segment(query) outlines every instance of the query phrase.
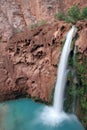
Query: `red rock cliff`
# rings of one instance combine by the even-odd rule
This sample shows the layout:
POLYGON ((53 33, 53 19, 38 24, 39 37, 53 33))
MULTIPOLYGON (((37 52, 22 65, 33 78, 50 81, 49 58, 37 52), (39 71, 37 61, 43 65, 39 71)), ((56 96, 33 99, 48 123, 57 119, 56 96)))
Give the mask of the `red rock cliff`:
POLYGON ((0 49, 2 52, 1 56, 0 69, 0 100, 6 100, 11 99, 28 96, 39 98, 43 100, 48 101, 51 93, 52 88, 53 89, 56 77, 57 64, 60 54, 61 42, 61 38, 63 38, 64 34, 69 30, 70 26, 65 23, 56 23, 51 26, 50 24, 38 28, 33 31, 29 31, 21 33, 19 33, 13 36, 10 40, 8 44, 1 44, 1 48, 0 49), (3 47, 4 45, 4 49, 3 47))
POLYGON ((44 20, 48 21, 50 24, 53 20, 54 22, 54 15, 60 10, 66 11, 69 7, 75 4, 79 5, 80 7, 81 8, 85 6, 87 6, 87 0, 33 0, 33 3, 32 0, 0 0, 0 37, 1 39, 3 36, 3 40, 5 40, 9 38, 13 35, 14 32, 19 32, 24 29, 25 26, 30 26, 30 24, 35 23, 37 23, 37 21, 44 20))
MULTIPOLYGON (((51 92, 54 87, 55 82, 56 78, 57 66, 61 52, 62 39, 64 38, 67 32, 70 28, 71 24, 67 24, 63 22, 57 22, 59 23, 55 23, 52 25, 50 24, 42 26, 39 27, 34 30, 30 31, 29 30, 19 33, 15 34, 12 38, 11 37, 8 43, 1 43, 0 52, 0 101, 4 100, 13 99, 21 97, 29 97, 29 96, 46 101, 49 101, 51 92)), ((78 29, 78 33, 79 39, 77 39, 76 44, 77 45, 80 52, 85 54, 86 56, 87 54, 87 27, 87 22, 78 22, 77 25, 78 29)))
MULTIPOLYGON (((87 1, 86 0, 82 1, 78 0, 73 1, 71 0, 62 1, 58 0, 50 0, 52 1, 46 0, 34 0, 33 2, 30 0, 0 0, 0 38, 3 38, 4 41, 8 40, 6 39, 11 39, 7 42, 1 42, 0 40, 0 101, 5 100, 11 99, 28 96, 39 98, 43 100, 48 101, 52 89, 53 89, 55 82, 56 76, 57 64, 61 51, 60 52, 61 44, 61 40, 62 40, 69 29, 71 25, 63 22, 59 22, 57 23, 53 22, 54 20, 54 15, 59 9, 63 9, 64 11, 72 5, 77 4, 81 7, 86 6, 87 5, 87 1), (25 27, 31 24, 36 22, 42 19, 46 19, 49 23, 49 24, 39 27, 32 31, 25 29, 25 27), (19 32, 23 30, 26 30, 23 32, 19 32), (20 33, 15 33, 18 32, 20 33)), ((82 21, 84 22, 79 22, 77 23, 78 31, 78 40, 76 41, 76 45, 77 45, 80 52, 85 54, 86 56, 87 54, 87 22, 82 21)))

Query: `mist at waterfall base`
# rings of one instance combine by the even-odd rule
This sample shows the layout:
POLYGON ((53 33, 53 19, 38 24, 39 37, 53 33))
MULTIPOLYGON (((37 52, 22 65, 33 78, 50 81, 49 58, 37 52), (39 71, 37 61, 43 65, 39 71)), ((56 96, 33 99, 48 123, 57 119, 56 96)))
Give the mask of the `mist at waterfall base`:
POLYGON ((78 120, 76 116, 72 114, 66 114, 63 109, 64 95, 64 91, 67 78, 67 67, 68 59, 70 51, 70 47, 71 45, 72 39, 76 30, 75 26, 74 28, 73 26, 68 33, 64 47, 62 53, 59 64, 58 71, 57 79, 55 89, 54 97, 54 101, 53 106, 47 106, 43 104, 39 103, 37 103, 29 99, 22 99, 13 101, 3 102, 5 103, 0 103, 0 130, 78 130, 84 130, 83 126, 81 124, 78 120))

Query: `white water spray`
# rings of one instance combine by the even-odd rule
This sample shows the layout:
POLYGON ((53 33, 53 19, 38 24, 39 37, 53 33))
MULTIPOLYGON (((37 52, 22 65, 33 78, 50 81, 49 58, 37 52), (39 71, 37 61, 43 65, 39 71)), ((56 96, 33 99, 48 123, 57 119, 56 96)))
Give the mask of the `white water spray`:
MULTIPOLYGON (((76 57, 77 49, 75 45, 73 56, 73 69, 72 73, 73 77, 73 90, 75 93, 76 89, 76 84, 78 83, 77 78, 76 70, 75 65, 76 57)), ((76 110, 76 95, 74 93, 73 98, 72 111, 74 114, 76 112, 75 108, 76 110)))
POLYGON ((67 69, 68 59, 70 51, 72 40, 76 33, 77 28, 76 30, 75 26, 73 26, 70 30, 67 35, 66 40, 62 53, 60 60, 60 61, 57 74, 57 79, 55 88, 54 99, 54 103, 52 107, 45 107, 43 111, 42 111, 40 115, 40 119, 42 120, 44 124, 54 126, 57 124, 57 125, 60 124, 61 124, 61 122, 67 119, 70 119, 68 115, 63 111, 63 107, 64 93, 65 86, 67 79, 67 69))
POLYGON ((64 97, 64 90, 67 78, 67 69, 68 59, 71 47, 72 40, 74 35, 75 35, 76 31, 76 29, 74 25, 70 30, 67 35, 66 40, 62 53, 59 64, 57 75, 57 79, 55 89, 54 98, 54 102, 53 106, 56 112, 58 113, 63 111, 63 107, 64 97))

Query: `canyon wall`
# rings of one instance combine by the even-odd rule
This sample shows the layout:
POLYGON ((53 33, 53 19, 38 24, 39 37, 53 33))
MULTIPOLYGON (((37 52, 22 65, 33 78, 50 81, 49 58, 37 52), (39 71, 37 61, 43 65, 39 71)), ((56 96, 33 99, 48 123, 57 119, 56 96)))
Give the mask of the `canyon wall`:
MULTIPOLYGON (((24 97, 31 97, 35 99, 35 100, 39 100, 47 102, 52 101, 53 92, 57 74, 57 69, 62 47, 65 40, 66 35, 68 31, 72 25, 70 24, 66 24, 65 22, 61 21, 57 22, 54 17, 54 16, 57 12, 62 10, 64 12, 73 5, 77 5, 81 8, 87 6, 87 0, 0 0, 0 101, 2 101, 24 97), (30 29, 32 24, 37 24, 38 22, 39 21, 45 21, 48 23, 46 24, 38 27, 33 30, 30 29)), ((86 127, 87 123, 83 117, 87 117, 85 112, 87 111, 87 109, 82 106, 81 105, 85 105, 84 98, 87 100, 86 88, 87 84, 86 80, 87 74, 87 21, 78 21, 76 25, 78 29, 78 33, 77 34, 75 44, 77 46, 78 52, 80 54, 77 54, 78 60, 76 68, 78 71, 79 85, 78 89, 84 88, 84 94, 79 96, 81 97, 85 97, 82 99, 80 98, 83 104, 80 103, 81 111, 78 106, 77 109, 78 107, 78 112, 77 112, 80 118, 86 127)))
POLYGON ((34 98, 43 100, 48 102, 50 99, 51 93, 55 83, 56 77, 57 66, 59 57, 60 57, 62 41, 61 40, 69 29, 71 25, 67 25, 67 24, 63 22, 61 23, 56 23, 52 25, 49 24, 44 26, 41 26, 32 31, 27 30, 27 31, 16 34, 11 38, 7 44, 5 44, 1 43, 0 53, 1 52, 2 53, 0 57, 0 101, 5 100, 13 99, 23 97, 28 97, 30 96, 34 98))
MULTIPOLYGON (((49 97, 54 86, 56 78, 57 63, 60 56, 61 50, 62 42, 65 36, 71 25, 72 24, 67 24, 63 22, 56 22, 54 18, 55 13, 61 10, 65 11, 72 5, 76 4, 80 6, 80 8, 81 8, 87 5, 87 1, 86 0, 82 1, 78 0, 74 1, 70 0, 63 1, 57 0, 34 0, 32 3, 32 0, 0 0, 0 39, 1 37, 0 44, 0 101, 5 100, 28 96, 29 98, 29 96, 41 99, 47 101, 49 101, 49 97), (46 25, 42 26, 30 31, 30 28, 27 27, 36 22, 41 20, 47 20, 48 22, 46 25)), ((76 42, 76 44, 80 53, 85 53, 83 54, 87 55, 87 44, 86 40, 87 34, 87 22, 82 21, 84 22, 79 22, 77 23, 78 31, 78 38, 76 42)))
MULTIPOLYGON (((33 30, 29 30, 22 32, 16 34, 12 36, 8 42, 9 43, 3 42, 0 43, 0 78, 0 101, 18 98, 23 97, 32 97, 36 99, 40 99, 43 101, 50 101, 50 100, 56 79, 57 67, 59 59, 61 52, 61 47, 64 41, 66 35, 71 26, 71 24, 67 24, 63 22, 56 22, 58 23, 49 24, 42 26, 39 27, 33 30)), ((75 43, 79 51, 79 53, 81 53, 86 56, 87 56, 87 22, 78 22, 76 26, 78 27, 78 38, 75 43)))
POLYGON ((30 0, 0 0, 0 39, 4 39, 2 40, 5 41, 11 37, 14 33, 18 32, 23 31, 26 26, 29 27, 34 23, 34 24, 38 22, 39 21, 45 20, 46 21, 49 23, 53 23, 51 22, 55 21, 54 15, 59 11, 61 10, 65 12, 69 7, 75 4, 80 6, 79 7, 81 8, 85 6, 87 6, 87 1, 85 0, 32 0, 34 1, 30 0))

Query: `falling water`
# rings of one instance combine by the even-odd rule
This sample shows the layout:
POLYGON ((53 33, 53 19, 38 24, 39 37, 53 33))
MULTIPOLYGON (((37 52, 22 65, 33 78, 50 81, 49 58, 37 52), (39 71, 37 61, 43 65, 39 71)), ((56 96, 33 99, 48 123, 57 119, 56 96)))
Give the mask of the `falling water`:
POLYGON ((73 98, 72 111, 74 113, 75 113, 76 103, 76 96, 75 92, 76 90, 77 78, 75 64, 76 57, 77 49, 75 45, 73 56, 73 89, 74 93, 73 98))
POLYGON ((63 110, 63 106, 64 94, 64 90, 67 79, 67 75, 68 71, 67 72, 68 68, 67 70, 68 59, 71 47, 72 40, 76 33, 77 30, 74 25, 70 30, 67 35, 66 40, 62 53, 60 60, 58 71, 57 76, 57 80, 55 88, 54 98, 54 102, 53 106, 49 107, 48 106, 44 108, 40 115, 40 118, 45 125, 49 125, 48 124, 52 126, 55 126, 57 123, 57 125, 64 121, 65 120, 70 120, 70 116, 67 115, 63 110))
POLYGON ((54 102, 53 106, 56 112, 59 113, 63 111, 63 107, 64 95, 64 90, 67 78, 67 69, 68 59, 71 47, 72 40, 75 35, 76 31, 76 29, 74 25, 70 30, 67 35, 66 40, 62 53, 60 60, 59 67, 58 66, 57 79, 55 89, 54 98, 54 102))

